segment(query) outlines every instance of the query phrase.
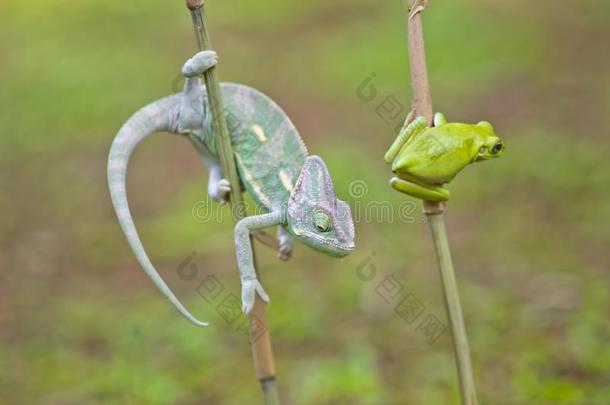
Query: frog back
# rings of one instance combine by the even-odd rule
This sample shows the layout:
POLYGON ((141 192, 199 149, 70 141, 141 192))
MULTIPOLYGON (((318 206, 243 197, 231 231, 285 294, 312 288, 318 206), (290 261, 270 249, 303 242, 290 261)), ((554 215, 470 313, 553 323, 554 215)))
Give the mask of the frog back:
POLYGON ((287 201, 300 173, 307 155, 307 150, 295 127, 283 110, 271 99, 259 91, 244 85, 222 82, 221 87, 225 110, 225 114, 235 155, 238 172, 247 191, 259 207, 271 211, 287 201))
POLYGON ((454 128, 455 124, 446 124, 441 126, 429 128, 418 134, 408 142, 400 153, 400 159, 405 168, 414 176, 429 183, 441 184, 449 181, 470 163, 473 159, 473 140, 471 136, 454 128))

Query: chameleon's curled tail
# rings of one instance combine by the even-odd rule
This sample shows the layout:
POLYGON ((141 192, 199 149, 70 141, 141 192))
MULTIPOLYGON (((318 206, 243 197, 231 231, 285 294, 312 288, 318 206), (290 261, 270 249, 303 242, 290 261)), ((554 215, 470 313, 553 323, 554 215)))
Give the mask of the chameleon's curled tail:
POLYGON ((164 295, 171 301, 181 314, 197 326, 204 327, 209 325, 197 319, 185 308, 161 278, 148 257, 138 235, 129 209, 126 191, 126 170, 131 153, 140 142, 155 132, 175 132, 176 124, 180 102, 178 96, 171 96, 152 103, 135 113, 122 127, 114 140, 109 153, 108 164, 108 179, 110 192, 114 208, 123 231, 142 268, 164 295))

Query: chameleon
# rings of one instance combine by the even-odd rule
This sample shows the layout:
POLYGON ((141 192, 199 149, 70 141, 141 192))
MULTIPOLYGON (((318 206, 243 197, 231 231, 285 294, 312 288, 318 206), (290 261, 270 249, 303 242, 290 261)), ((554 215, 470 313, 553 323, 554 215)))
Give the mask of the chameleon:
POLYGON ((499 157, 503 154, 506 145, 496 134, 491 124, 485 120, 474 125, 461 123, 448 123, 443 113, 436 113, 434 117, 434 127, 426 127, 427 120, 421 115, 403 127, 395 140, 384 156, 385 162, 392 165, 392 170, 395 175, 390 181, 390 186, 401 192, 423 200, 434 201, 445 201, 449 199, 450 193, 444 185, 450 181, 469 164, 499 157))
MULTIPOLYGON (((293 238, 318 251, 337 257, 344 257, 355 249, 355 229, 349 205, 336 197, 333 182, 325 162, 319 156, 310 156, 294 125, 278 105, 264 94, 248 86, 232 83, 221 83, 221 92, 225 106, 224 113, 228 126, 241 185, 252 198, 257 208, 257 214, 240 220, 235 226, 234 233, 237 261, 242 287, 242 309, 247 315, 252 310, 256 294, 267 303, 270 299, 256 276, 250 236, 251 231, 278 225, 279 258, 287 259, 293 250, 293 238)), ((152 264, 141 242, 129 209, 126 188, 126 172, 129 158, 138 144, 154 133, 165 132, 182 135, 190 141, 209 170, 207 191, 211 198, 221 203, 226 203, 231 189, 230 183, 223 176, 212 126, 206 89, 200 78, 203 73, 217 64, 219 58, 214 50, 206 50, 196 54, 183 65, 184 87, 181 92, 155 101, 139 110, 121 127, 110 148, 107 171, 111 199, 121 227, 140 265, 153 282, 181 314, 197 326, 209 326, 190 313, 172 292, 152 264)))

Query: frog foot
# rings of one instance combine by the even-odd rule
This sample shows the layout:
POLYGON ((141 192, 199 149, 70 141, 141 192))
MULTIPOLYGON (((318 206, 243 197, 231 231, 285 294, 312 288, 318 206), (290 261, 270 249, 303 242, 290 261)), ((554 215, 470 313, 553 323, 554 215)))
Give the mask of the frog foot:
POLYGON ((450 194, 448 190, 441 185, 429 185, 407 180, 397 177, 393 177, 390 181, 390 185, 395 189, 401 192, 422 200, 442 202, 448 200, 450 194))
POLYGON ((434 126, 436 127, 447 124, 447 120, 445 116, 441 112, 437 112, 436 114, 435 112, 433 123, 434 121, 434 126))
POLYGON ((410 138, 419 132, 425 130, 426 126, 426 119, 422 116, 420 116, 415 119, 409 123, 403 126, 394 142, 391 146, 386 153, 384 157, 385 162, 389 164, 395 159, 398 154, 400 150, 410 138))

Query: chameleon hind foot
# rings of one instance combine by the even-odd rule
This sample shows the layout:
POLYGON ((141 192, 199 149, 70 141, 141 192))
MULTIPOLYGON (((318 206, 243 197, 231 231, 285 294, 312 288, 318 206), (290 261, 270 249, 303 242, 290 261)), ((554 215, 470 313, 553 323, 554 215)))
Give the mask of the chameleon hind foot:
POLYGON ((401 192, 417 198, 419 199, 431 201, 443 202, 448 200, 450 194, 448 190, 442 186, 438 185, 425 185, 410 181, 397 177, 393 177, 390 181, 390 185, 395 189, 401 192))
POLYGON ((200 52, 196 54, 191 58, 183 65, 182 72, 183 76, 189 78, 199 76, 209 69, 217 64, 218 60, 218 56, 215 51, 211 50, 206 50, 200 52))
POLYGON ((212 179, 209 180, 208 191, 209 196, 213 199, 221 204, 226 204, 229 200, 229 195, 231 191, 231 187, 230 182, 226 179, 222 178, 215 181, 212 179))

